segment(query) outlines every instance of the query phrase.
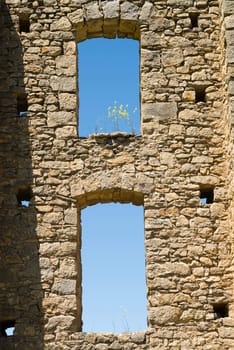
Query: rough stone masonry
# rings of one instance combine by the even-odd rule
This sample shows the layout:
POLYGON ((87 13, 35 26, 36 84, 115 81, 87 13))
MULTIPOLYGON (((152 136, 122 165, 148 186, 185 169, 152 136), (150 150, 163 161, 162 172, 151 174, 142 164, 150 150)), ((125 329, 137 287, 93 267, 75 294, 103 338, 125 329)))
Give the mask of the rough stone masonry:
POLYGON ((0 0, 0 272, 0 350, 194 350, 234 350, 233 216, 234 212, 233 193, 234 44, 234 0, 105 0, 0 0), (148 313, 148 329, 141 332, 121 334, 82 333, 81 266, 80 252, 81 238, 80 211, 88 205, 104 202, 128 202, 145 207, 145 243, 148 313), (77 71, 77 43, 95 37, 115 38, 116 36, 135 39, 140 41, 141 109, 141 136, 124 133, 90 135, 86 138, 79 138, 77 71), (3 336, 8 326, 15 326, 14 336, 3 336), (29 208, 21 204, 23 200, 30 202, 29 208))

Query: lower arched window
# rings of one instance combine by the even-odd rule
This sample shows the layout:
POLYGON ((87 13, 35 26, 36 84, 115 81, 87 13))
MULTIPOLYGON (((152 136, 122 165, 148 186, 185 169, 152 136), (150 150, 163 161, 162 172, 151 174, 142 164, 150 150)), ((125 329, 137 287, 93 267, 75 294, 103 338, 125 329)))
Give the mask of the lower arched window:
POLYGON ((143 205, 134 205, 131 203, 113 203, 100 203, 88 206, 81 210, 81 240, 80 244, 81 252, 80 258, 81 262, 82 278, 80 282, 82 291, 82 331, 87 332, 108 332, 119 333, 137 331, 146 329, 147 310, 146 303, 145 253, 144 244, 144 212, 143 205))

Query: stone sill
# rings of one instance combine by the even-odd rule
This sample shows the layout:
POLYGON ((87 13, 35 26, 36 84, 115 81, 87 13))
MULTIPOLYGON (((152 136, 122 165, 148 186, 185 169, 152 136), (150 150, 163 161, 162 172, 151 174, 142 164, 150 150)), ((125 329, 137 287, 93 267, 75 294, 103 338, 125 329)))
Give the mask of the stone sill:
POLYGON ((86 137, 81 137, 84 138, 104 138, 109 137, 113 138, 120 137, 124 137, 141 136, 139 135, 134 134, 136 133, 131 133, 125 132, 115 131, 117 132, 105 133, 93 133, 88 135, 90 136, 86 137))
POLYGON ((96 133, 91 134, 87 137, 79 137, 79 140, 85 140, 89 141, 90 140, 103 141, 110 142, 111 140, 122 141, 128 140, 129 141, 134 141, 141 138, 141 135, 133 134, 135 133, 119 132, 114 132, 112 133, 100 133, 96 134, 96 133))
POLYGON ((120 136, 128 136, 135 135, 135 133, 132 133, 117 131, 109 133, 96 133, 90 134, 91 138, 93 136, 111 136, 115 137, 120 136))

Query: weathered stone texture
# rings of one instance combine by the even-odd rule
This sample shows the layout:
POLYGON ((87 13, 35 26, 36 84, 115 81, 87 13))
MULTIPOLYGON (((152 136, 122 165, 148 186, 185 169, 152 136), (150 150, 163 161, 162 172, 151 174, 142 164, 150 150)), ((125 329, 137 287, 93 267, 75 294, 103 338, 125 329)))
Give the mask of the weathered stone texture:
POLYGON ((233 28, 234 4, 232 0, 190 0, 132 1, 38 0, 32 1, 2 0, 0 7, 0 204, 0 322, 15 320, 15 336, 6 338, 0 337, 0 350, 33 350, 37 349, 102 350, 152 350, 229 350, 234 349, 233 250, 233 149, 234 73, 233 62, 234 40, 233 28), (136 205, 145 205, 145 243, 148 308, 148 329, 142 332, 122 334, 82 334, 81 319, 81 308, 80 209, 100 202, 131 202, 136 205), (81 138, 77 134, 77 56, 76 42, 95 37, 113 38, 117 36, 140 40, 141 73, 141 136, 124 133, 102 134, 81 138), (28 208, 19 205, 16 195, 24 186, 30 186, 33 196, 28 208), (213 304, 228 303, 230 317, 215 319, 213 304), (26 116, 19 117, 17 111, 17 98, 27 95, 28 111, 26 116), (214 202, 202 205, 199 191, 214 188, 214 202), (22 29, 21 19, 29 18, 29 30, 22 29))

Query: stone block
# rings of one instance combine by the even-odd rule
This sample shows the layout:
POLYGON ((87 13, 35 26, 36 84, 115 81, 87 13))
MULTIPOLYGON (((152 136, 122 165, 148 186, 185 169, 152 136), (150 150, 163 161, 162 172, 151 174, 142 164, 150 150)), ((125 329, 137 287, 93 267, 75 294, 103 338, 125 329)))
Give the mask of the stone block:
POLYGON ((58 76, 64 75, 67 76, 73 76, 77 74, 77 59, 76 55, 62 55, 58 57, 57 57, 55 61, 56 63, 56 69, 58 76))
POLYGON ((184 6, 186 7, 193 6, 193 0, 168 0, 168 6, 184 6))
POLYGON ((232 45, 234 45, 234 29, 232 30, 227 30, 225 33, 226 43, 227 41, 227 46, 232 45))
POLYGON ((76 110, 77 102, 77 98, 76 94, 64 93, 59 93, 59 105, 61 110, 76 110))
POLYGON ((221 327, 219 330, 219 335, 223 338, 232 338, 234 341, 234 334, 233 330, 234 328, 232 327, 221 327))
POLYGON ((60 212, 52 212, 50 213, 45 213, 43 218, 44 220, 44 222, 52 224, 57 224, 61 223, 63 218, 63 214, 60 212))
POLYGON ((167 165, 169 169, 170 168, 173 168, 176 164, 176 159, 174 154, 169 152, 161 152, 160 155, 160 163, 164 165, 167 165))
POLYGON ((62 17, 59 19, 54 21, 51 25, 51 31, 70 31, 72 28, 71 22, 69 21, 67 17, 62 17))
POLYGON ((182 50, 178 49, 177 50, 171 49, 166 49, 168 50, 164 50, 162 54, 162 62, 163 66, 167 67, 174 66, 178 66, 182 64, 184 60, 184 58, 182 50))
POLYGON ((194 183, 205 186, 205 185, 212 186, 216 186, 219 182, 219 178, 215 176, 211 176, 211 175, 209 176, 192 176, 191 178, 191 182, 194 183))
POLYGON ((76 9, 78 10, 71 12, 73 13, 69 13, 67 17, 68 17, 68 18, 72 24, 73 25, 84 24, 84 14, 83 9, 76 9))
POLYGON ((56 112, 48 112, 47 123, 48 127, 54 128, 52 127, 71 125, 76 125, 76 116, 73 112, 60 111, 56 112))
POLYGON ((41 48, 41 51, 42 55, 46 55, 50 56, 55 57, 60 55, 62 50, 61 51, 61 47, 57 47, 51 46, 53 47, 47 46, 45 46, 41 48))
POLYGON ((95 3, 91 3, 85 4, 85 18, 87 22, 95 20, 98 20, 103 19, 103 16, 99 8, 98 4, 94 2, 95 3))
POLYGON ((77 81, 76 77, 64 77, 52 76, 50 80, 50 84, 53 91, 66 92, 72 92, 76 93, 77 85, 77 81))
POLYGON ((179 111, 179 116, 177 117, 183 121, 190 121, 190 122, 194 121, 196 124, 196 120, 199 120, 200 116, 200 113, 195 110, 191 109, 185 109, 180 112, 179 111))
POLYGON ((228 46, 226 56, 228 65, 229 64, 233 64, 234 62, 234 44, 232 45, 230 45, 228 46))
POLYGON ((102 6, 103 6, 104 20, 104 21, 108 19, 114 19, 119 17, 120 6, 119 1, 120 0, 113 0, 115 1, 110 1, 104 2, 102 6))
POLYGON ((174 136, 183 136, 185 132, 185 127, 183 125, 177 124, 171 124, 169 128, 169 135, 174 136))
POLYGON ((229 15, 234 13, 234 5, 233 0, 225 0, 222 5, 223 5, 224 16, 225 15, 229 15))
POLYGON ((75 317, 67 315, 57 315, 52 317, 51 318, 50 316, 49 321, 46 327, 47 331, 51 331, 56 332, 57 328, 60 333, 63 330, 72 330, 74 333, 76 326, 75 328, 75 324, 76 320, 75 317))
POLYGON ((147 1, 146 1, 143 6, 140 13, 140 18, 139 16, 140 21, 144 23, 147 22, 145 23, 150 23, 150 16, 152 12, 153 8, 153 4, 151 2, 147 1))
POLYGON ((122 155, 109 160, 107 160, 107 164, 111 166, 111 167, 114 166, 119 166, 125 164, 133 163, 134 161, 134 159, 130 154, 126 153, 122 155))
POLYGON ((65 210, 64 215, 64 220, 66 224, 77 225, 77 209, 75 208, 72 208, 65 210))
POLYGON ((224 22, 226 29, 234 29, 234 14, 226 17, 225 16, 224 22))
POLYGON ((172 306, 166 305, 164 306, 160 306, 152 308, 149 311, 149 321, 150 325, 155 326, 155 325, 159 326, 166 325, 169 323, 179 322, 178 321, 182 312, 180 308, 172 306))
POLYGON ((159 102, 157 103, 143 104, 142 109, 142 118, 143 122, 147 122, 156 119, 160 121, 164 121, 177 118, 177 106, 176 102, 159 102))
POLYGON ((120 7, 120 16, 121 20, 135 21, 138 19, 139 13, 139 7, 133 3, 128 1, 125 1, 120 7))
POLYGON ((55 134, 57 139, 61 139, 61 140, 65 139, 69 139, 73 137, 77 137, 77 127, 75 126, 63 126, 65 127, 57 128, 55 134))
POLYGON ((188 91, 184 91, 182 98, 183 96, 183 100, 187 101, 191 101, 194 102, 195 100, 195 91, 192 90, 188 91))

